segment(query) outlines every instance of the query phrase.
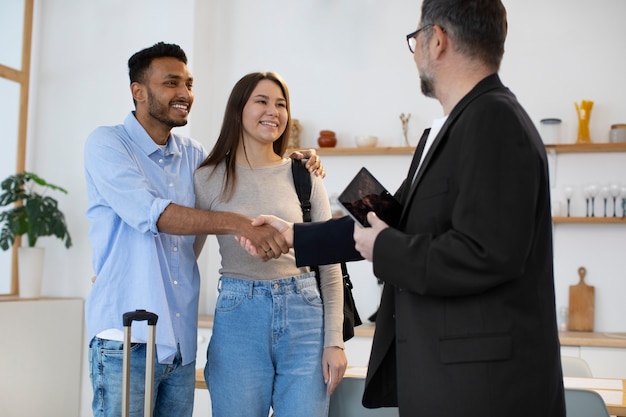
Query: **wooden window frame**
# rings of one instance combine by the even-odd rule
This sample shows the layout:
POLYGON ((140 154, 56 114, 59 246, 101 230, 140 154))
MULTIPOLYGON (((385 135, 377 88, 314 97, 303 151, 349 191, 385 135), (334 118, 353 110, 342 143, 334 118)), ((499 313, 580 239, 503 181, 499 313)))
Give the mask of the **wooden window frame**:
MULTIPOLYGON (((30 74, 32 38, 32 33, 34 0, 24 0, 24 12, 23 21, 22 44, 21 69, 17 69, 9 67, 0 63, 0 78, 4 78, 16 82, 20 85, 18 124, 17 139, 16 172, 22 172, 25 168, 28 114, 30 74)), ((9 295, 16 295, 18 291, 17 250, 21 243, 21 237, 18 236, 12 249, 11 262, 11 282, 9 295)))

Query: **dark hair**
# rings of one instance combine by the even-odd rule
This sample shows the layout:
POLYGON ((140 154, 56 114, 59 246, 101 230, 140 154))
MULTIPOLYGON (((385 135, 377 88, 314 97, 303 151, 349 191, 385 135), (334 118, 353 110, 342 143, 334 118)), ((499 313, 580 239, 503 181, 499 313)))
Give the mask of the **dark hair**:
POLYGON ((504 52, 504 46, 507 30, 506 10, 500 0, 424 0, 422 6, 422 14, 420 26, 433 25, 441 26, 455 41, 458 51, 472 58, 476 58, 498 71, 504 52))
POLYGON ((280 87, 286 101, 286 107, 288 116, 286 128, 282 135, 273 143, 273 151, 280 156, 284 155, 288 145, 291 127, 291 118, 289 92, 286 84, 280 75, 274 72, 255 72, 246 75, 237 82, 232 90, 227 103, 221 130, 216 143, 209 155, 200 166, 216 165, 223 161, 226 163, 226 175, 223 188, 226 200, 230 199, 236 186, 236 159, 239 142, 243 139, 243 125, 242 118, 243 110, 252 93, 261 80, 271 80, 280 87))
POLYGON ((153 59, 164 57, 173 57, 187 64, 187 58, 185 53, 177 44, 167 44, 163 42, 159 42, 132 55, 128 61, 130 83, 138 82, 141 83, 145 83, 147 76, 147 72, 153 59))

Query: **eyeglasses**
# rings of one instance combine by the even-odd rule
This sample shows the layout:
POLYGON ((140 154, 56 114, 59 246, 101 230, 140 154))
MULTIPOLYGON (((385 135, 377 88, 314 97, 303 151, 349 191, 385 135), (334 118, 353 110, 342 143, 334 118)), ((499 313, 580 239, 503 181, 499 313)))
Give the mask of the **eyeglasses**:
POLYGON ((417 41, 417 37, 420 32, 425 29, 429 27, 434 26, 433 24, 429 24, 419 28, 415 31, 407 35, 406 36, 408 47, 411 53, 414 54, 417 41))

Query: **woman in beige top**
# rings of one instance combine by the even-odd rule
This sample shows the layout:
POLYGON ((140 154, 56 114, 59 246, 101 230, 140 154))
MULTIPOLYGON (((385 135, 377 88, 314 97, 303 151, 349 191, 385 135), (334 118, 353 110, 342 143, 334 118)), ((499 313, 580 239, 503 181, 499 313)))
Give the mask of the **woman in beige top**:
MULTIPOLYGON (((343 307, 342 279, 339 265, 320 266, 320 287, 309 268, 297 268, 293 251, 265 262, 248 254, 232 236, 217 236, 222 259, 212 338, 208 349, 205 377, 211 396, 213 416, 251 416, 266 417, 271 407, 276 417, 313 416, 328 416, 329 396, 341 380, 347 365, 342 339, 343 307)), ((283 157, 288 144, 291 120, 288 88, 276 72, 249 73, 236 83, 228 101, 221 131, 215 146, 195 175, 196 206, 201 209, 241 213, 253 218, 262 213, 271 213, 294 222, 302 221, 302 213, 292 176, 290 160, 283 157)), ((313 221, 328 220, 331 216, 327 194, 321 179, 312 174, 311 213, 313 221)))

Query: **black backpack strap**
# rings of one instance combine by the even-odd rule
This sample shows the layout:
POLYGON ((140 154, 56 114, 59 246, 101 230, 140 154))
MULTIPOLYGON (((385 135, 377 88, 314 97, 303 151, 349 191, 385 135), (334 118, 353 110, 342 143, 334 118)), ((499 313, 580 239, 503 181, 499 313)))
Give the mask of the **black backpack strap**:
MULTIPOLYGON (((294 159, 292 162, 292 173, 296 191, 299 198, 303 216, 303 222, 311 222, 311 204, 310 199, 312 184, 311 175, 306 168, 304 161, 294 159)), ((319 287, 320 287, 320 279, 319 268, 316 266, 311 266, 311 271, 315 272, 316 279, 319 287)))
POLYGON ((298 195, 303 215, 303 222, 311 222, 311 204, 310 200, 312 184, 311 179, 311 175, 306 168, 304 161, 294 159, 292 162, 292 173, 296 191, 298 195))
MULTIPOLYGON (((354 336, 354 327, 363 324, 358 313, 351 291, 353 287, 347 269, 346 264, 342 261, 341 268, 343 278, 344 294, 344 302, 343 311, 344 315, 343 326, 343 340, 346 341, 354 336)), ((311 204, 310 199, 312 184, 311 175, 306 168, 304 161, 296 160, 292 160, 292 173, 297 194, 299 198, 302 210, 304 222, 311 222, 311 204)), ((312 266, 310 271, 314 271, 318 287, 321 293, 319 268, 316 266, 312 266)))

